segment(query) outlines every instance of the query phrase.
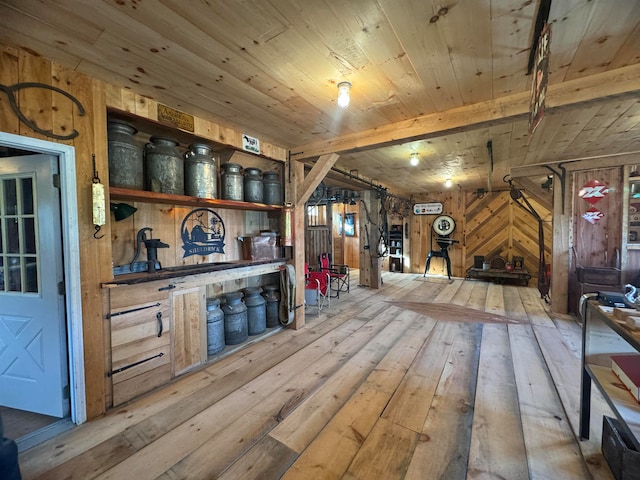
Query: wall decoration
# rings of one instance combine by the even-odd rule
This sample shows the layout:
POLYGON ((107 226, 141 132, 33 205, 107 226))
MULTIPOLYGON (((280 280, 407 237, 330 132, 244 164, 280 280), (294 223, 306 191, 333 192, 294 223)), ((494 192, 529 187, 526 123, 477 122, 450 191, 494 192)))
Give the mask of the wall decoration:
POLYGON ((592 205, 594 205, 602 199, 609 193, 609 189, 606 184, 594 179, 588 182, 579 190, 578 195, 592 205))
POLYGON ((345 223, 344 228, 345 236, 355 236, 355 213, 346 213, 345 216, 345 223))
POLYGON ((416 215, 426 215, 441 214, 443 211, 443 204, 440 202, 431 202, 429 203, 420 203, 414 204, 413 209, 413 213, 416 215))
POLYGON ((582 213, 582 218, 583 218, 589 222, 589 223, 594 224, 598 221, 604 217, 604 213, 603 213, 595 208, 596 207, 590 207, 583 215, 582 213))
POLYGON ((72 101, 76 105, 78 116, 85 116, 85 109, 79 100, 67 92, 59 88, 54 86, 36 82, 24 82, 8 86, 0 84, 0 91, 4 92, 7 94, 11 108, 20 121, 36 132, 51 138, 62 140, 70 140, 78 136, 79 132, 74 129, 69 135, 62 135, 56 134, 51 130, 43 130, 33 121, 25 116, 20 110, 16 97, 16 93, 21 90, 32 88, 38 88, 50 90, 59 93, 72 101))
POLYGON ((199 208, 193 210, 188 214, 184 218, 181 225, 181 236, 183 243, 183 248, 185 252, 183 258, 193 255, 208 255, 214 253, 224 253, 225 226, 220 216, 215 212, 207 208, 199 208))

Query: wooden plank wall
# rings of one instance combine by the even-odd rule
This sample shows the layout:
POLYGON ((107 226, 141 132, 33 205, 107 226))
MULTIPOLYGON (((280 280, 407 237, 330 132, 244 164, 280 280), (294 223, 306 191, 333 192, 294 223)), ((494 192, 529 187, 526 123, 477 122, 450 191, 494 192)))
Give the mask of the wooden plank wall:
MULTIPOLYGON (((39 82, 58 87, 71 94, 81 102, 86 112, 84 116, 78 116, 72 103, 64 97, 47 90, 27 89, 21 92, 18 99, 21 111, 41 128, 65 135, 76 129, 80 135, 70 141, 60 142, 75 147, 81 280, 87 416, 89 420, 105 413, 107 398, 104 383, 108 345, 104 321, 104 298, 101 283, 112 280, 112 267, 111 226, 122 238, 116 242, 126 244, 126 248, 118 248, 117 261, 128 261, 132 251, 132 239, 138 225, 120 226, 108 221, 101 231, 106 235, 101 239, 93 239, 91 189, 93 173, 92 157, 95 153, 96 167, 108 193, 107 122, 107 108, 128 112, 152 120, 157 120, 157 101, 135 94, 127 89, 106 84, 46 60, 37 53, 0 44, 0 84, 11 85, 22 82, 39 82)), ((196 117, 195 122, 196 136, 240 148, 242 133, 196 117)), ((20 122, 11 109, 6 95, 0 95, 0 131, 50 141, 56 141, 32 130, 20 122)), ((283 162, 287 157, 286 149, 261 141, 261 147, 265 156, 283 162)), ((141 209, 136 214, 138 223, 145 214, 149 222, 154 215, 176 218, 164 209, 152 214, 147 207, 135 205, 141 209)), ((242 222, 233 220, 231 224, 243 224, 243 232, 255 225, 265 225, 262 218, 249 215, 242 222)), ((157 233, 175 239, 177 234, 166 231, 157 233)), ((162 257, 167 262, 178 260, 162 257)))
MULTIPOLYGON (((478 255, 490 260, 498 256, 510 262, 514 256, 524 257, 524 267, 532 276, 531 284, 536 284, 539 259, 538 222, 532 215, 520 207, 512 200, 508 191, 486 193, 480 198, 474 193, 466 192, 466 208, 464 245, 465 256, 464 271, 473 266, 474 256, 478 255)), ((548 205, 542 203, 528 190, 523 190, 523 194, 533 208, 543 220, 543 230, 545 242, 545 261, 551 263, 552 237, 551 211, 548 205)))
MULTIPOLYGON (((83 325, 87 416, 92 419, 105 411, 104 375, 105 371, 103 318, 101 282, 111 278, 111 252, 109 223, 101 231, 106 235, 101 239, 94 239, 91 206, 91 189, 93 170, 91 158, 95 154, 97 170, 104 176, 107 171, 106 121, 103 84, 86 76, 51 63, 35 53, 0 45, 0 84, 11 85, 22 82, 38 82, 61 88, 79 100, 87 113, 79 117, 71 101, 48 90, 24 89, 18 98, 21 111, 41 128, 65 135, 76 129, 80 134, 71 141, 57 141, 75 148, 78 205, 77 209, 79 232, 82 299, 82 319, 83 325)), ((22 135, 52 142, 56 141, 32 130, 20 122, 11 109, 6 94, 0 97, 0 129, 5 132, 22 135)))
MULTIPOLYGON (((452 190, 416 200, 415 203, 441 201, 443 205, 443 213, 452 216, 456 222, 456 231, 450 236, 460 242, 449 248, 453 276, 464 277, 467 269, 473 266, 474 256, 481 255, 489 259, 499 256, 511 260, 514 255, 524 257, 525 268, 532 274, 532 285, 537 281, 538 259, 538 222, 534 217, 515 204, 507 191, 487 193, 480 197, 474 192, 452 190)), ((411 271, 415 273, 424 272, 426 258, 429 251, 432 232, 432 225, 435 215, 412 215, 410 231, 411 271)), ((551 260, 552 243, 551 206, 551 194, 542 195, 533 188, 523 190, 524 195, 544 221, 545 255, 548 264, 551 260)), ((431 263, 429 274, 446 276, 446 267, 443 259, 435 258, 431 263)), ((434 237, 433 250, 439 250, 434 237)))
POLYGON ((614 288, 605 288, 597 286, 582 286, 577 283, 576 267, 615 267, 622 243, 623 190, 617 186, 623 185, 623 167, 618 167, 578 171, 573 174, 572 210, 573 236, 573 246, 570 256, 574 261, 570 263, 569 276, 569 311, 576 314, 580 295, 584 293, 601 290, 618 290, 614 288), (608 194, 594 205, 588 202, 579 196, 579 192, 586 183, 593 180, 597 180, 608 186, 612 186, 608 194), (582 215, 593 206, 604 214, 602 218, 593 224, 584 219, 582 215))

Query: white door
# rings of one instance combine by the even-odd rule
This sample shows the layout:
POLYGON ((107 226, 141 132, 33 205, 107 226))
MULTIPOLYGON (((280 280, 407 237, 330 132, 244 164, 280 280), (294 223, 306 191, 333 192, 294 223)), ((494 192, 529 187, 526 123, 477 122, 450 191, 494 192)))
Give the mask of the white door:
POLYGON ((0 158, 0 405, 60 417, 69 416, 68 370, 65 317, 59 191, 54 185, 54 177, 58 172, 58 158, 47 154, 0 158))

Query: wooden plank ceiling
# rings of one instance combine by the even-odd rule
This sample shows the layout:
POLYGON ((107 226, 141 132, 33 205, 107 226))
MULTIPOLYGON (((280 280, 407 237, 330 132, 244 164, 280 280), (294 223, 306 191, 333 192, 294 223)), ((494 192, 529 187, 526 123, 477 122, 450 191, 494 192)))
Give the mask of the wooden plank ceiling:
POLYGON ((0 42, 29 49, 49 59, 117 85, 122 85, 170 106, 241 128, 245 133, 288 147, 299 160, 335 151, 341 154, 337 167, 378 183, 403 196, 441 190, 446 177, 467 191, 499 185, 511 167, 627 152, 640 151, 640 2, 633 0, 555 0, 549 13, 552 30, 548 111, 536 134, 529 136, 527 112, 530 77, 526 73, 538 2, 519 0, 462 0, 446 4, 433 0, 321 0, 300 2, 292 0, 199 1, 186 3, 179 0, 113 0, 44 2, 37 0, 0 0, 0 42), (353 84, 351 106, 343 110, 336 105, 337 83, 346 80, 353 84), (419 167, 408 166, 411 152, 421 155, 419 167), (493 150, 493 170, 486 146, 491 139, 493 150))

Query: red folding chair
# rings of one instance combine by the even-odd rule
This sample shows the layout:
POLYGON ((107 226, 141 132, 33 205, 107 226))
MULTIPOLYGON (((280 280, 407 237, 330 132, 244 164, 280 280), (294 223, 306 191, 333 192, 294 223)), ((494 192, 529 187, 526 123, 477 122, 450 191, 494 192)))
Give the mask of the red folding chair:
POLYGON ((330 306, 329 284, 330 280, 329 275, 325 272, 317 272, 309 271, 308 264, 305 263, 305 307, 310 306, 317 306, 317 313, 319 314, 322 309, 330 306))
POLYGON ((320 271, 328 274, 330 281, 329 280, 330 291, 336 292, 334 297, 339 298, 339 292, 349 292, 350 285, 349 284, 349 266, 345 264, 333 264, 331 261, 331 255, 328 253, 322 253, 319 257, 320 271))

